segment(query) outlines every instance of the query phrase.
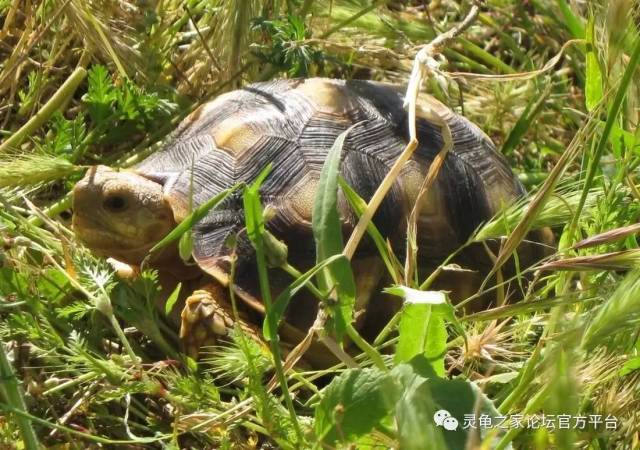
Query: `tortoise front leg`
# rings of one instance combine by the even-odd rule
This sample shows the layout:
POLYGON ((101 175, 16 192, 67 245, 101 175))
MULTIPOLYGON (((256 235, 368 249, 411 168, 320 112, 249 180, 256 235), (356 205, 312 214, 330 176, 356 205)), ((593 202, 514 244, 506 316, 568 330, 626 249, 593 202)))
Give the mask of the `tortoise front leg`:
MULTIPOLYGON (((208 284, 200 289, 194 291, 186 300, 181 316, 180 338, 184 347, 185 354, 197 360, 200 355, 203 347, 215 346, 230 341, 230 334, 236 322, 227 289, 217 284, 208 284)), ((249 323, 244 315, 239 313, 239 319, 238 323, 243 331, 257 341, 262 343, 258 329, 249 323)))

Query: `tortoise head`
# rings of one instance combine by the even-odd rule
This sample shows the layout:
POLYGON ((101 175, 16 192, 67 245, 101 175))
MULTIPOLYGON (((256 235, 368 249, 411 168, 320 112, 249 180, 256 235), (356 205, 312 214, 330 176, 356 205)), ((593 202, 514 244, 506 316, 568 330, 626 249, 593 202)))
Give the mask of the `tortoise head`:
POLYGON ((73 215, 72 226, 78 238, 96 253, 102 256, 109 257, 131 264, 140 264, 152 246, 161 240, 176 224, 171 206, 164 196, 162 184, 131 171, 117 171, 105 166, 95 166, 90 169, 82 180, 77 183, 73 190, 73 215))

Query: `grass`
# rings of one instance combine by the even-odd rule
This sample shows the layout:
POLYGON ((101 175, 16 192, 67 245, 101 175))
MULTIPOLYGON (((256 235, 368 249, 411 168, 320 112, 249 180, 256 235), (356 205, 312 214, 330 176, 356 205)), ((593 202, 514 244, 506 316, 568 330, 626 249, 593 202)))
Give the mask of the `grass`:
MULTIPOLYGON (((573 2, 562 0, 488 0, 469 29, 444 49, 444 83, 429 79, 423 88, 479 125, 492 138, 530 193, 474 232, 468 243, 493 243, 496 280, 461 302, 472 306, 488 295, 495 301, 488 309, 452 307, 444 295, 421 293, 443 274, 460 268, 443 263, 434 273, 418 274, 415 253, 392 255, 379 231, 367 221, 366 204, 337 175, 341 142, 335 143, 313 217, 318 264, 306 274, 273 252, 257 190, 243 185, 248 230, 264 264, 275 261, 293 280, 289 290, 269 301, 271 271, 260 271, 260 282, 267 311, 266 346, 234 329, 230 343, 196 362, 181 353, 176 327, 154 301, 162 289, 156 272, 146 269, 135 279, 121 279, 110 266, 81 246, 69 229, 70 190, 88 165, 103 164, 126 168, 153 152, 191 109, 222 93, 257 80, 298 76, 375 79, 407 84, 417 50, 464 19, 470 2, 295 1, 169 0, 151 4, 68 1, 0 2, 0 416, 0 448, 256 448, 464 448, 607 449, 640 447, 640 321, 637 225, 640 209, 638 133, 640 86, 640 10, 632 0, 573 2), (373 344, 363 340, 353 325, 354 277, 349 259, 363 234, 371 236, 404 307, 373 344), (462 424, 464 414, 509 415, 587 417, 585 427, 492 429, 480 434, 461 429, 446 433, 431 420, 437 409, 448 409, 462 424), (282 355, 275 329, 291 296, 309 282, 323 308, 306 340, 282 355), (512 255, 531 230, 549 226, 558 245, 539 265, 519 268, 512 255), (333 206, 341 189, 357 214, 365 218, 345 248, 333 206), (320 371, 293 365, 304 351, 318 351, 312 339, 338 354, 339 365, 320 371), (347 355, 337 342, 347 334, 360 350, 347 355), (588 418, 601 414, 603 422, 596 427, 588 418)), ((189 226, 183 225, 172 238, 185 241, 189 226)))

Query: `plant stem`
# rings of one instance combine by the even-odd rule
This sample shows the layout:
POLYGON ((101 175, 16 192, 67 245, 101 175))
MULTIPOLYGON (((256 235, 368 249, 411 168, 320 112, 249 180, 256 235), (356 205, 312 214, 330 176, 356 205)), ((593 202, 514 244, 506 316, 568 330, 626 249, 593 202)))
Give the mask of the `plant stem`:
MULTIPOLYGON (((379 352, 365 340, 353 326, 352 324, 349 324, 347 328, 347 334, 354 344, 364 353, 368 356, 377 367, 384 371, 388 370, 379 352)), ((306 286, 309 290, 318 300, 322 301, 325 297, 322 293, 312 282, 308 282, 306 286)), ((299 270, 287 263, 281 267, 285 271, 295 278, 299 278, 303 275, 299 270)))
MULTIPOLYGON (((26 407, 22 393, 16 377, 12 370, 10 363, 5 352, 4 343, 0 342, 0 394, 8 404, 16 410, 22 412, 26 412, 26 407)), ((16 413, 17 421, 22 437, 25 450, 36 450, 40 448, 35 432, 28 417, 16 413)))
MULTIPOLYGON (((274 369, 284 397, 298 440, 298 445, 302 445, 304 438, 297 417, 284 373, 281 356, 278 333, 274 333, 272 338, 269 341, 274 361, 274 369)), ((267 265, 262 236, 260 236, 255 243, 259 282, 262 298, 267 312, 271 309, 272 303, 270 287, 267 270, 267 265)), ((277 330, 277 325, 272 314, 266 314, 271 330, 277 330)))
MULTIPOLYGON (((531 411, 535 411, 539 409, 542 403, 548 396, 551 384, 547 384, 541 389, 540 389, 528 403, 523 412, 525 414, 529 414, 531 411)), ((511 442, 525 429, 524 428, 514 428, 510 429, 498 443, 495 448, 497 450, 502 450, 506 448, 510 442, 511 442)))
POLYGON ((388 370, 381 356, 376 349, 369 344, 358 332, 350 322, 346 328, 346 332, 349 337, 355 344, 359 348, 365 353, 380 370, 387 372, 388 370))
POLYGON ((366 231, 369 223, 398 176, 405 163, 413 154, 419 143, 412 139, 395 162, 368 203, 367 207, 361 216, 349 239, 346 244, 343 252, 349 260, 352 258, 359 243, 366 231))

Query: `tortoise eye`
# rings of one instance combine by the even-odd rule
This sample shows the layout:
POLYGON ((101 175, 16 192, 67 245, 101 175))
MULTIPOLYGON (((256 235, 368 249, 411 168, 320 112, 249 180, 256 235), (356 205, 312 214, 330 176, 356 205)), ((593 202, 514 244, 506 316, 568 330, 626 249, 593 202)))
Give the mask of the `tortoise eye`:
POLYGON ((114 194, 116 195, 111 195, 106 198, 103 202, 103 208, 108 211, 114 213, 119 213, 125 211, 128 207, 128 202, 126 198, 122 195, 114 194))

